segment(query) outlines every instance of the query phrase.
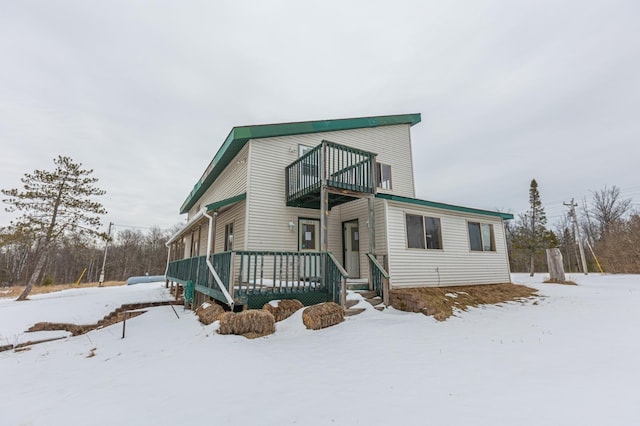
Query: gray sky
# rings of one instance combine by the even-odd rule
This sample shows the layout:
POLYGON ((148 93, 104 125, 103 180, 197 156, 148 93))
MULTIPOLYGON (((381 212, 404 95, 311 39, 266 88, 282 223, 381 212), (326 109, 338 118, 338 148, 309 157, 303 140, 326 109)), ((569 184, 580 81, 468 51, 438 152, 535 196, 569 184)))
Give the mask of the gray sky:
MULTIPOLYGON (((66 154, 94 171, 107 195, 101 198, 109 212, 104 221, 124 225, 169 227, 182 220, 177 210, 233 126, 420 112, 424 120, 412 130, 417 196, 430 200, 517 213, 527 209, 529 181, 536 177, 551 224, 566 210, 561 202, 590 196, 590 191, 615 184, 640 209, 640 34, 640 3, 636 1, 327 1, 58 1, 0 0, 0 188, 18 188, 20 176, 37 168, 53 168, 53 157, 66 154)), ((11 216, 1 211, 0 225, 7 224, 11 216)))

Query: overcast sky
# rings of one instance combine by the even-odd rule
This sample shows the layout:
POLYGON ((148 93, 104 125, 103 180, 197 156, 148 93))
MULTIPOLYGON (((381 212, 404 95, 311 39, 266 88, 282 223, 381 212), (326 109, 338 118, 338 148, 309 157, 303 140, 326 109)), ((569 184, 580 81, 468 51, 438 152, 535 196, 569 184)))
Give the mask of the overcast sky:
MULTIPOLYGON (((551 224, 566 211, 561 202, 590 196, 590 191, 615 184, 640 209, 640 1, 622 1, 284 1, 16 1, 0 0, 0 188, 20 187, 20 176, 35 169, 51 169, 56 155, 67 155, 91 169, 108 194, 100 199, 110 213, 103 220, 121 225, 170 227, 184 219, 177 210, 233 126, 420 112, 423 121, 412 129, 417 197, 429 200, 516 213, 527 209, 529 180, 536 178, 551 224)), ((0 225, 6 225, 12 216, 2 210, 0 225)))

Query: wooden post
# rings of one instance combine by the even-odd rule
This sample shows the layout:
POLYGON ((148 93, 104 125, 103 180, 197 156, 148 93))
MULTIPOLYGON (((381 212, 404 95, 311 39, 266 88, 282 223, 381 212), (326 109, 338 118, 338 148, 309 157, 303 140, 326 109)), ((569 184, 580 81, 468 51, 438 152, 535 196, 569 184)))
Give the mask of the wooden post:
POLYGON ((550 276, 550 281, 555 282, 562 283, 566 281, 565 273, 564 270, 562 254, 559 248, 552 248, 546 250, 547 259, 550 276))
POLYGON ((126 338, 125 337, 126 321, 127 311, 125 310, 123 314, 123 326, 122 335, 122 339, 126 338))

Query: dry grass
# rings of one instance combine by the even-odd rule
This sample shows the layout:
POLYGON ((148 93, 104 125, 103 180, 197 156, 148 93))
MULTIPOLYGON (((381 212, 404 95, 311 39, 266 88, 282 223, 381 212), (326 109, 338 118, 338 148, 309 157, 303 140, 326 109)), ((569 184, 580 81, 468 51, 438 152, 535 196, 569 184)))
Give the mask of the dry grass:
POLYGON ((344 321, 344 309, 339 305, 333 302, 328 302, 309 307, 304 310, 302 316, 303 322, 307 329, 316 330, 332 326, 344 321))
POLYGON ((573 285, 577 285, 577 283, 573 281, 569 280, 562 281, 560 280, 553 280, 549 279, 544 281, 543 282, 543 283, 550 284, 554 284, 573 285))
MULTIPOLYGON (((98 282, 94 282, 90 283, 82 283, 76 287, 75 283, 69 284, 50 285, 44 286, 34 286, 30 294, 43 294, 75 288, 81 288, 98 287, 98 282)), ((0 298, 17 298, 24 290, 25 286, 12 286, 8 287, 0 287, 0 298)), ((125 285, 127 281, 110 281, 102 283, 104 287, 125 285)))
POLYGON ((291 299, 289 300, 280 300, 276 306, 271 305, 270 303, 267 303, 261 308, 271 313, 274 317, 276 322, 281 321, 289 317, 304 306, 301 302, 295 299, 291 299))
POLYGON ((194 311, 202 324, 208 325, 220 319, 222 315, 226 312, 222 307, 214 302, 205 302, 194 311))
POLYGON ((436 287, 394 290, 392 292, 392 305, 397 309, 414 312, 421 312, 427 315, 433 315, 436 320, 443 321, 453 315, 456 309, 465 311, 470 307, 477 307, 481 305, 496 304, 517 301, 521 302, 531 298, 537 297, 537 290, 523 285, 507 283, 499 284, 447 287, 436 287))
POLYGON ((247 338, 251 339, 271 334, 275 332, 275 320, 272 314, 265 310, 257 309, 243 311, 238 313, 228 312, 223 313, 220 317, 220 327, 218 331, 219 334, 228 335, 228 334, 241 335, 247 338))

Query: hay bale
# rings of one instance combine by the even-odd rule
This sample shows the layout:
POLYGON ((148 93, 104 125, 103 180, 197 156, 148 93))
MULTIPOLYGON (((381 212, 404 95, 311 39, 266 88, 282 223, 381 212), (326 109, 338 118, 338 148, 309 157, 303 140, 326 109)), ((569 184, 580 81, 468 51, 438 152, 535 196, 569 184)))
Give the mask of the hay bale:
POLYGON ((289 300, 280 300, 275 306, 270 303, 265 304, 262 309, 267 311, 271 313, 274 317, 276 322, 281 321, 289 317, 304 306, 301 302, 295 299, 289 300))
POLYGON ((238 313, 226 312, 220 316, 220 327, 218 331, 219 334, 228 335, 228 334, 241 335, 248 338, 253 338, 260 337, 271 334, 275 332, 275 318, 271 313, 265 310, 248 310, 238 313))
POLYGON ((220 319, 221 315, 225 313, 224 309, 220 305, 213 303, 206 302, 197 308, 195 312, 199 319, 202 324, 208 325, 220 319))
POLYGON ((302 315, 303 322, 307 329, 316 330, 332 326, 344 321, 344 311, 341 306, 333 302, 329 302, 312 306, 305 309, 302 315))

